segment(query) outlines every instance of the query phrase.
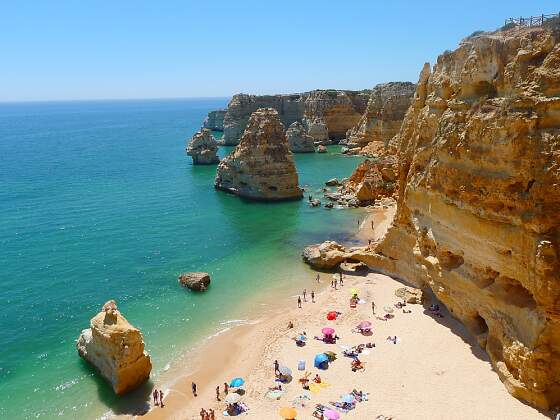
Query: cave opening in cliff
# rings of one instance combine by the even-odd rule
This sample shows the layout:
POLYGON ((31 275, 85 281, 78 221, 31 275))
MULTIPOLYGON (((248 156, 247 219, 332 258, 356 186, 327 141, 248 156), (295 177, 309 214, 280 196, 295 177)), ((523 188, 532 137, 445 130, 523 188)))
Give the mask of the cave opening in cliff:
POLYGON ((477 314, 472 325, 473 325, 473 333, 478 336, 480 335, 487 334, 489 330, 488 326, 484 318, 477 314))

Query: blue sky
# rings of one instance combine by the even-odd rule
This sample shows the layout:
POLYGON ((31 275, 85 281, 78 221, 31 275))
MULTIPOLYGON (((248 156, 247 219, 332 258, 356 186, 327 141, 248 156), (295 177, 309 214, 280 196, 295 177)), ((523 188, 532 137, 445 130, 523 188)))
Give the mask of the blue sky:
POLYGON ((81 0, 0 0, 0 101, 229 96, 238 92, 262 94, 293 92, 321 88, 362 89, 385 81, 400 80, 415 81, 424 62, 433 62, 441 51, 454 48, 461 39, 476 30, 490 30, 501 26, 506 17, 560 12, 559 1, 506 1, 484 0, 456 1, 298 0, 268 1, 110 0, 87 1, 81 0))

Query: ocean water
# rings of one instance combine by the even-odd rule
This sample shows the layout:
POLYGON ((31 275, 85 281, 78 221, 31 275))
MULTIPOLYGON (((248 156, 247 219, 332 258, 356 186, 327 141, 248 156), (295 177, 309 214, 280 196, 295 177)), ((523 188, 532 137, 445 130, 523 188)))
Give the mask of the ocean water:
MULTIPOLYGON (((198 129, 207 111, 227 105, 227 99, 127 101, 0 104, 0 418, 97 418, 108 412, 127 413, 133 397, 118 398, 77 354, 74 341, 107 299, 114 299, 129 321, 141 329, 153 361, 154 380, 186 347, 221 329, 226 321, 241 318, 251 309, 258 292, 297 287, 302 278, 315 276, 298 257, 304 245, 329 239, 343 240, 355 229, 360 210, 330 210, 309 207, 305 201, 270 204, 248 202, 213 189, 215 166, 194 166, 184 152, 185 140, 198 129), (210 271, 213 283, 207 294, 194 294, 179 286, 176 278, 181 271, 210 271)), ((342 156, 337 146, 330 146, 328 154, 296 155, 300 183, 316 191, 328 178, 349 176, 361 158, 342 156)), ((220 155, 226 155, 233 148, 221 148, 220 155)))

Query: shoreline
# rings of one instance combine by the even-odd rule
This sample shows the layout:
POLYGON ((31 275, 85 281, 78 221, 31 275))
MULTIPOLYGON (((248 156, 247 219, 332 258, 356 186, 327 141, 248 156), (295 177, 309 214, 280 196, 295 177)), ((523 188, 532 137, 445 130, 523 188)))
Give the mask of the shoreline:
MULTIPOLYGON (((311 339, 328 321, 323 317, 329 309, 340 310, 344 314, 333 324, 346 345, 354 345, 372 340, 377 346, 365 357, 366 374, 354 373, 349 368, 349 359, 342 356, 339 345, 328 349, 337 353, 338 359, 330 369, 319 374, 332 385, 315 395, 305 408, 298 408, 298 419, 313 418, 311 414, 316 403, 327 404, 355 388, 369 393, 370 401, 358 404, 345 418, 374 418, 378 415, 392 416, 396 419, 419 418, 445 419, 450 418, 540 419, 547 417, 511 396, 493 371, 487 357, 458 321, 454 320, 445 310, 443 322, 432 316, 421 305, 408 305, 413 314, 396 313, 395 319, 385 322, 372 318, 369 300, 375 300, 379 311, 387 304, 391 305, 397 301, 393 291, 405 284, 386 276, 369 272, 366 276, 345 275, 345 286, 336 291, 328 286, 333 273, 319 273, 322 282, 318 285, 312 277, 301 285, 308 290, 308 301, 298 310, 294 296, 257 298, 254 311, 243 324, 229 326, 187 350, 186 363, 183 367, 174 366, 153 385, 159 389, 165 387, 164 408, 154 407, 150 400, 151 409, 145 415, 120 417, 143 419, 200 419, 200 408, 214 409, 218 418, 223 418, 225 403, 216 401, 215 389, 218 385, 223 396, 223 383, 237 376, 245 379, 243 400, 249 408, 248 418, 277 418, 280 407, 291 406, 292 400, 303 393, 297 381, 303 372, 297 372, 297 360, 306 359, 308 372, 319 372, 312 368, 312 354, 324 350, 325 343, 309 339, 306 347, 295 347, 292 337, 304 330, 311 339), (267 389, 274 385, 273 362, 276 358, 293 370, 294 380, 283 388, 288 392, 278 401, 266 398, 267 389), (348 332, 363 318, 373 321, 374 333, 371 338, 348 332), (348 291, 355 286, 367 303, 354 310, 348 310, 348 291), (401 341, 396 345, 388 345, 383 337, 396 334, 401 341), (195 399, 191 392, 191 381, 197 383, 199 393, 195 399), (309 292, 315 289, 316 303, 310 303, 309 292), (466 415, 464 406, 476 406, 466 415), (289 321, 294 323, 294 329, 286 328, 289 321)), ((369 208, 354 237, 362 243, 385 233, 394 213, 394 206, 369 208)))

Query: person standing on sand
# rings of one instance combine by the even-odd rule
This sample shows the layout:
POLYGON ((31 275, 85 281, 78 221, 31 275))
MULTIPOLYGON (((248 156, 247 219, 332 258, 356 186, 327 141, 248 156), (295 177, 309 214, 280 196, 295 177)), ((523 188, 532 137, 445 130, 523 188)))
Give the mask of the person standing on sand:
POLYGON ((215 413, 213 409, 210 409, 210 414, 209 416, 210 420, 215 420, 215 413))
POLYGON ((205 420, 207 418, 207 414, 205 410, 202 407, 201 410, 199 414, 200 414, 201 418, 201 420, 205 420))
POLYGON ((306 297, 306 295, 307 293, 305 288, 303 291, 303 298, 304 302, 307 302, 306 297))
POLYGON ((279 375, 280 371, 279 373, 279 364, 277 360, 275 360, 274 363, 274 368, 275 376, 279 375))
POLYGON ((311 293, 312 304, 313 303, 315 303, 315 295, 313 290, 311 293))
POLYGON ((156 389, 155 388, 152 395, 153 397, 154 405, 157 406, 159 405, 158 398, 158 390, 156 389))
POLYGON ((216 388, 216 398, 218 402, 221 401, 220 396, 220 388, 218 385, 216 388))
POLYGON ((194 397, 197 397, 197 387, 196 383, 192 382, 191 388, 192 390, 192 394, 193 392, 194 397))
POLYGON ((341 271, 340 273, 340 285, 342 288, 343 284, 343 275, 341 271))
POLYGON ((337 285, 338 283, 336 279, 334 281, 334 287, 336 291, 337 289, 337 285))
POLYGON ((374 316, 375 314, 375 304, 372 300, 372 306, 371 304, 372 308, 372 312, 374 316))
POLYGON ((160 404, 160 408, 163 408, 164 406, 163 400, 164 396, 163 391, 161 390, 159 390, 159 396, 160 404))
POLYGON ((298 296, 298 302, 297 300, 298 306, 298 308, 302 308, 302 303, 301 298, 302 297, 298 296))
POLYGON ((320 276, 318 273, 316 279, 317 283, 320 283, 320 276))
POLYGON ((224 392, 227 397, 229 391, 229 387, 227 383, 225 381, 224 384, 224 392))

